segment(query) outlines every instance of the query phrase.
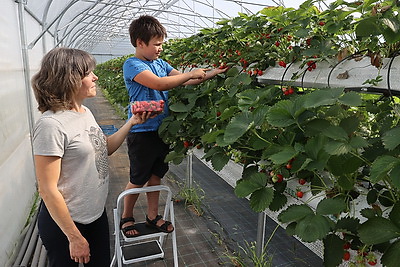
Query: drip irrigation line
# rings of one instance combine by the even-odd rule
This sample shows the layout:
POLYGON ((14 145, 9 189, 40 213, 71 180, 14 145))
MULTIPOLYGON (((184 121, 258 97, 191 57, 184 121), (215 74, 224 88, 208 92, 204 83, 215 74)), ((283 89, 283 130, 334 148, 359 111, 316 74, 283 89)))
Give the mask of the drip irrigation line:
POLYGON ((308 71, 310 67, 312 68, 315 64, 316 66, 316 61, 312 61, 312 64, 308 65, 303 72, 301 82, 301 86, 304 92, 304 79, 306 72, 307 74, 307 69, 308 71))
POLYGON ((398 49, 393 55, 390 60, 388 67, 387 76, 387 81, 388 91, 392 102, 394 103, 394 100, 390 84, 390 73, 391 69, 394 59, 398 56, 400 51, 398 49))
POLYGON ((287 67, 286 69, 285 67, 284 74, 283 72, 280 84, 281 90, 283 89, 283 84, 284 78, 287 72, 291 66, 295 61, 294 59, 287 67))
POLYGON ((353 58, 354 56, 359 55, 364 52, 368 51, 368 49, 364 49, 366 50, 362 50, 352 54, 344 58, 334 65, 331 69, 328 75, 327 81, 328 87, 329 88, 331 88, 330 83, 330 78, 333 71, 336 67, 344 61, 350 59, 348 58, 353 58))

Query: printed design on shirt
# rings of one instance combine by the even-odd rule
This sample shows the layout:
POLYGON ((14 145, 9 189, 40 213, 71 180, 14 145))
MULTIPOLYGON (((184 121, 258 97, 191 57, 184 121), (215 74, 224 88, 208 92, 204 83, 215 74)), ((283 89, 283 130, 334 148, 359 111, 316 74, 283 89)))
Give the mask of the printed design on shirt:
POLYGON ((90 139, 92 145, 95 150, 95 161, 97 170, 99 174, 100 183, 99 186, 100 186, 105 183, 108 178, 108 156, 106 144, 106 138, 101 129, 92 126, 90 129, 89 135, 90 139))

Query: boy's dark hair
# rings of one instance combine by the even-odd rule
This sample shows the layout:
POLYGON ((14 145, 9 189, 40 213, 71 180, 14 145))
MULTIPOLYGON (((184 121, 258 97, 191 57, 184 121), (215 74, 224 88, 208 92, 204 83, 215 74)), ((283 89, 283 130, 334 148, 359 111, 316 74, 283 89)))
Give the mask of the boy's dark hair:
POLYGON ((152 38, 157 37, 161 37, 166 38, 167 36, 166 30, 162 24, 155 18, 151 16, 147 15, 143 15, 138 18, 132 21, 130 25, 129 30, 131 44, 135 47, 137 46, 136 43, 137 39, 141 40, 147 45, 152 38))

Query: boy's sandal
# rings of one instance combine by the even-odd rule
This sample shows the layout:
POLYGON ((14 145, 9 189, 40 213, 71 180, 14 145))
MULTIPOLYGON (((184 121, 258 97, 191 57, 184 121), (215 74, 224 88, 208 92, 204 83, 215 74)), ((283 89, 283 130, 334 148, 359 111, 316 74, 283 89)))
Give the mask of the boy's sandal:
POLYGON ((157 225, 157 223, 162 217, 161 215, 157 215, 155 219, 151 220, 146 215, 146 226, 148 226, 156 229, 162 232, 169 233, 173 232, 174 231, 174 227, 172 230, 168 231, 168 226, 171 225, 172 225, 172 223, 168 221, 166 221, 160 226, 157 225))
POLYGON ((135 230, 137 232, 138 232, 137 227, 136 229, 135 225, 130 225, 122 228, 122 225, 128 222, 135 222, 135 219, 132 217, 125 217, 127 218, 122 218, 120 221, 120 226, 121 230, 125 236, 126 238, 130 238, 139 236, 141 234, 128 234, 128 232, 135 230))

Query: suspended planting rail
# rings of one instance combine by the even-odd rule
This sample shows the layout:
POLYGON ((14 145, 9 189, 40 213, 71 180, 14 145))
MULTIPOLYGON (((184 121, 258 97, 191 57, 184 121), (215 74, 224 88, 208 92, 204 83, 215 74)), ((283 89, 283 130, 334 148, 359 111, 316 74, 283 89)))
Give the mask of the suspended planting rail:
POLYGON ((382 59, 382 68, 379 69, 371 64, 371 57, 363 55, 356 55, 345 59, 338 63, 320 62, 308 61, 312 64, 306 64, 303 62, 297 62, 292 64, 288 64, 286 68, 278 66, 268 68, 263 75, 258 77, 258 81, 263 84, 268 84, 281 85, 282 88, 295 87, 300 89, 309 88, 336 88, 341 87, 348 90, 386 95, 400 95, 400 59, 397 57, 382 59))

